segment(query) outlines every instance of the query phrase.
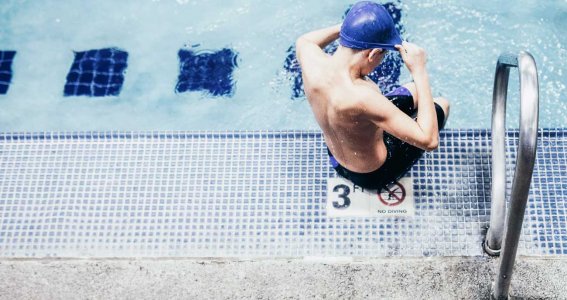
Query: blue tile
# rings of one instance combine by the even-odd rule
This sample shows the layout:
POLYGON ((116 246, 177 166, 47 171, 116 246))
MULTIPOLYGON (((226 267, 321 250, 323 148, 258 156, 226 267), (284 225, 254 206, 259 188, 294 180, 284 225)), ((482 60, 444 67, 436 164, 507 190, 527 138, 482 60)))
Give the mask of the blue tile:
POLYGON ((78 81, 79 75, 79 73, 77 72, 72 72, 68 73, 67 77, 67 81, 69 81, 73 82, 78 81))
POLYGON ((109 75, 101 74, 97 74, 93 79, 95 84, 100 86, 104 86, 104 85, 109 83, 110 77, 109 75))
POLYGON ((84 72, 86 73, 82 73, 79 78, 79 82, 82 84, 91 85, 89 84, 93 81, 94 75, 93 73, 88 73, 84 72))
POLYGON ((92 75, 92 71, 93 72, 95 67, 96 61, 91 59, 87 59, 89 60, 84 60, 84 61, 80 63, 80 67, 79 70, 83 72, 80 73, 84 74, 88 74, 92 75))
POLYGON ((119 86, 123 86, 122 85, 124 81, 124 76, 120 76, 115 74, 111 76, 111 83, 113 87, 119 86))
POLYGON ((93 92, 93 96, 98 97, 102 97, 107 95, 108 93, 108 89, 104 87, 94 86, 93 92))
POLYGON ((16 54, 16 51, 0 51, 0 59, 3 61, 9 61, 13 60, 16 54))
POLYGON ((76 92, 76 86, 72 85, 65 85, 64 90, 64 94, 67 95, 75 94, 76 92))
MULTIPOLYGON (((106 59, 99 61, 97 65, 96 64, 96 69, 97 73, 108 73, 110 69, 111 71, 112 69, 112 64, 110 60, 106 59)), ((123 67, 123 64, 119 64, 119 69, 123 67)))
MULTIPOLYGON (((88 96, 94 96, 91 90, 91 87, 87 85, 81 85, 83 84, 79 85, 78 85, 75 91, 77 93, 73 95, 76 96, 83 96, 81 95, 88 96)), ((64 95, 67 96, 71 96, 69 95, 64 95)))
POLYGON ((9 84, 11 80, 11 76, 12 77, 10 73, 6 73, 2 71, 0 71, 0 83, 5 84, 9 84))
POLYGON ((238 53, 228 47, 217 51, 199 51, 192 49, 181 49, 178 53, 180 64, 180 72, 175 90, 177 93, 181 93, 191 91, 204 91, 213 96, 219 96, 232 97, 235 91, 235 83, 233 77, 233 72, 237 67, 238 53))
POLYGON ((74 61, 68 74, 66 83, 64 89, 64 96, 85 96, 94 97, 117 96, 120 94, 127 66, 128 52, 115 48, 104 48, 79 52, 75 52, 75 56, 74 61))

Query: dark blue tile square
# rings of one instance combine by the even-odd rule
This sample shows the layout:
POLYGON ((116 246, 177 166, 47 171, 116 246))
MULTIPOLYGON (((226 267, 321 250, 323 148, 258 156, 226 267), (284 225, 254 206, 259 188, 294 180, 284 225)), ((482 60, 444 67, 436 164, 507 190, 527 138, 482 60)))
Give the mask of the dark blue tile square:
POLYGON ((128 53, 124 51, 114 51, 111 56, 113 60, 114 60, 118 63, 119 62, 126 62, 128 57, 128 53))
POLYGON ((99 57, 103 59, 106 58, 110 58, 112 55, 112 51, 109 49, 101 49, 99 52, 99 57))
POLYGON ((120 91, 120 89, 118 85, 112 85, 108 87, 107 91, 107 95, 114 96, 118 96, 120 91))
POLYGON ((85 95, 86 96, 91 96, 92 94, 91 88, 90 86, 82 85, 78 85, 76 95, 79 96, 85 95))
POLYGON ((114 75, 111 78, 111 84, 113 85, 117 85, 121 86, 123 84, 124 80, 124 76, 114 75))
POLYGON ((7 72, 11 71, 12 60, 0 60, 0 71, 7 71, 7 72))
POLYGON ((82 73, 79 78, 79 83, 86 84, 90 84, 93 80, 93 73, 82 73))
POLYGON ((0 83, 0 94, 6 94, 8 90, 8 85, 6 84, 0 83))
POLYGON ((0 72, 0 83, 10 83, 11 79, 11 74, 2 72, 0 72))
POLYGON ((76 85, 68 84, 66 84, 64 88, 64 94, 67 95, 74 95, 75 93, 75 89, 76 85))
POLYGON ((75 59, 74 63, 78 63, 77 64, 85 57, 85 55, 88 51, 84 52, 75 52, 75 59))
POLYGON ((100 49, 96 50, 93 50, 85 51, 84 59, 86 60, 91 59, 95 59, 100 56, 99 55, 100 51, 102 51, 105 49, 100 49))
POLYGON ((13 60, 14 56, 15 58, 16 51, 0 51, 0 60, 13 60))
POLYGON ((80 70, 83 72, 93 72, 94 70, 96 61, 91 59, 87 59, 89 60, 84 60, 80 65, 80 70))
POLYGON ((180 90, 185 91, 189 90, 188 84, 185 82, 180 82, 179 84, 178 82, 177 89, 180 90))
POLYGON ((230 48, 225 48, 218 51, 196 51, 188 49, 181 49, 178 54, 180 62, 180 72, 178 78, 178 82, 175 89, 177 93, 192 91, 205 91, 214 96, 233 96, 235 89, 235 84, 233 78, 233 73, 237 66, 237 62, 238 54, 230 48))
POLYGON ((105 96, 109 93, 107 93, 107 88, 105 87, 100 87, 95 85, 94 88, 94 96, 105 96))
POLYGON ((110 76, 106 75, 97 74, 94 78, 94 82, 98 85, 105 85, 109 83, 110 76))
POLYGON ((77 72, 70 72, 69 74, 68 72, 67 78, 67 82, 72 82, 74 83, 78 81, 79 77, 79 73, 77 72))
POLYGON ((89 96, 94 97, 115 96, 119 95, 124 79, 124 74, 127 67, 128 52, 115 48, 106 48, 84 51, 75 53, 75 59, 67 76, 67 81, 64 90, 64 96, 89 96))
POLYGON ((100 61, 99 61, 96 66, 96 69, 97 73, 108 73, 112 66, 112 61, 105 59, 100 61))
POLYGON ((114 64, 111 69, 112 72, 110 72, 108 73, 120 74, 124 72, 127 66, 127 64, 126 63, 122 63, 118 62, 114 64))

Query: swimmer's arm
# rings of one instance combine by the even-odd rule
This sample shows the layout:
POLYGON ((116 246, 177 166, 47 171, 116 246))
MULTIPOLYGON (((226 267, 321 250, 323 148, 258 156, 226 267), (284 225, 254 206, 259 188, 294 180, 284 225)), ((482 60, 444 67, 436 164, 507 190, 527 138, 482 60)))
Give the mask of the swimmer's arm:
POLYGON ((434 103, 431 93, 427 71, 423 68, 418 70, 413 70, 412 75, 417 91, 417 123, 424 133, 425 133, 435 139, 432 142, 433 149, 436 149, 438 144, 438 133, 439 131, 434 103))
MULTIPOLYGON (((430 130, 424 130, 420 124, 411 118, 399 109, 386 98, 380 94, 372 93, 362 103, 363 107, 362 109, 370 120, 385 131, 399 139, 426 151, 431 151, 436 149, 438 145, 438 132, 434 132, 430 130)), ((432 118, 436 118, 434 110, 432 118)), ((427 119, 425 116, 423 119, 427 119)), ((436 119, 432 119, 436 122, 436 119)))
POLYGON ((415 145, 426 150, 432 150, 437 148, 438 142, 438 134, 439 130, 437 122, 436 113, 429 83, 428 75, 426 69, 427 56, 425 50, 415 44, 403 41, 402 45, 395 45, 400 54, 405 64, 412 76, 416 87, 416 92, 417 106, 417 121, 415 122, 426 139, 429 145, 415 145))
POLYGON ((321 50, 339 37, 340 29, 342 24, 338 24, 333 26, 317 30, 304 34, 298 38, 296 42, 296 47, 298 53, 301 50, 306 46, 315 45, 321 50))

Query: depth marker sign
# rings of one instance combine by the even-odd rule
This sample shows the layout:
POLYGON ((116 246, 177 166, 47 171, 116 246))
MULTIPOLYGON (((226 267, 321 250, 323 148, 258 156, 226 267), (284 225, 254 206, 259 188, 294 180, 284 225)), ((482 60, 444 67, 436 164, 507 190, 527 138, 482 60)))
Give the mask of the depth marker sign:
POLYGON ((343 178, 329 178, 327 182, 327 215, 330 217, 364 217, 387 216, 415 216, 415 201, 413 193, 413 180, 411 176, 405 177, 381 190, 367 190, 355 185, 351 182, 343 178))
POLYGON ((389 206, 396 206, 402 204, 406 197, 406 193, 404 185, 400 184, 399 182, 395 182, 381 190, 378 194, 378 198, 384 205, 389 206))

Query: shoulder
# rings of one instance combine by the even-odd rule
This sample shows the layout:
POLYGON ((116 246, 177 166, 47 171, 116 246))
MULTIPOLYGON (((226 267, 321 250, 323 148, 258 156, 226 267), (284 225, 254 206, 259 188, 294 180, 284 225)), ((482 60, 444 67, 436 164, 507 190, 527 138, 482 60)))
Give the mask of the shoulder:
POLYGON ((380 92, 379 88, 372 83, 367 84, 362 84, 358 85, 354 94, 355 95, 354 100, 353 106, 357 107, 364 115, 368 116, 372 116, 374 118, 386 117, 390 113, 390 109, 392 105, 390 101, 380 92))
POLYGON ((344 114, 352 116, 359 116, 363 115, 368 111, 368 107, 371 103, 372 99, 376 99, 380 94, 368 87, 360 86, 354 86, 347 88, 335 89, 335 93, 333 93, 331 100, 335 111, 344 114))
POLYGON ((327 67, 330 59, 330 57, 326 54, 310 53, 312 54, 308 54, 298 55, 297 58, 302 71, 303 75, 308 75, 312 77, 326 77, 329 71, 327 67))
POLYGON ((305 62, 301 63, 301 66, 304 89, 306 93, 311 94, 331 94, 331 89, 332 91, 334 86, 331 73, 333 72, 328 67, 328 63, 329 57, 321 57, 308 60, 305 60, 305 62))
POLYGON ((372 82, 367 81, 362 79, 354 82, 353 95, 355 100, 356 99, 359 105, 369 105, 379 103, 383 101, 388 101, 387 99, 381 92, 377 85, 372 82))
POLYGON ((310 71, 314 69, 317 69, 327 64, 327 63, 330 58, 328 54, 324 52, 319 48, 315 45, 311 44, 306 44, 302 46, 298 44, 296 47, 296 57, 302 70, 304 71, 310 71))

